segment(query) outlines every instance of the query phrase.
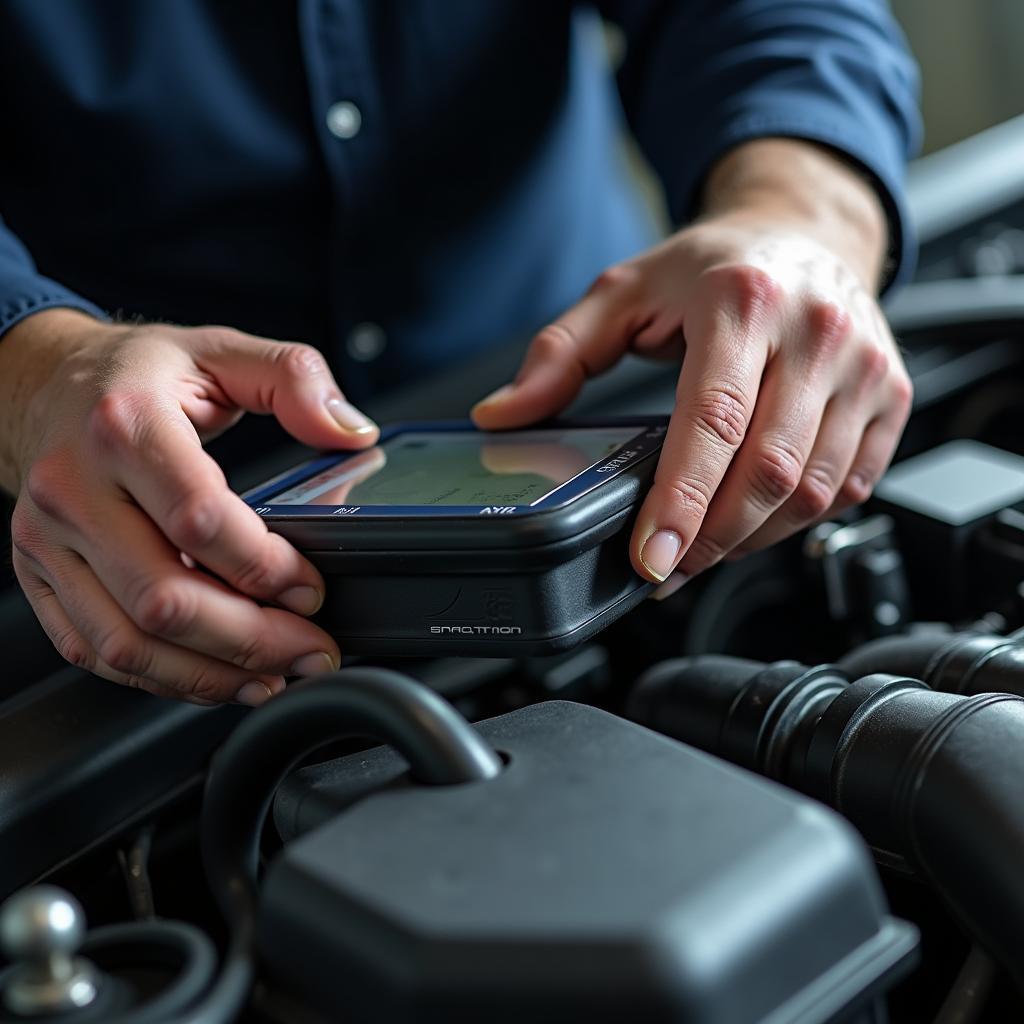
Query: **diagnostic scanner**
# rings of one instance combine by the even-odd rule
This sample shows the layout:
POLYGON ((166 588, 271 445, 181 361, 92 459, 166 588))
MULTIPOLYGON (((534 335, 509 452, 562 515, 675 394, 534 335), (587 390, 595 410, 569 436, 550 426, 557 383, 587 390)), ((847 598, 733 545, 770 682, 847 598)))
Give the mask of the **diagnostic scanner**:
POLYGON ((668 418, 638 417, 618 420, 553 422, 540 428, 497 433, 479 431, 469 421, 405 423, 384 429, 379 444, 365 451, 324 454, 257 487, 243 496, 273 531, 285 537, 323 572, 327 585, 325 602, 316 619, 348 653, 379 655, 463 655, 509 657, 559 652, 585 640, 638 604, 652 587, 631 567, 627 546, 634 514, 652 479, 668 418))

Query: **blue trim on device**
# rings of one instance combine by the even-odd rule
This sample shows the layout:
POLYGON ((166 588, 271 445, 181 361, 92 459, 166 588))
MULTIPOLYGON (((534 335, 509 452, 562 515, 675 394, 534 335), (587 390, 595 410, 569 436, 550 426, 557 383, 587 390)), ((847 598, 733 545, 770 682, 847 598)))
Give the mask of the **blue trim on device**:
MULTIPOLYGON (((636 416, 587 420, 557 421, 538 424, 529 430, 606 428, 637 425, 638 433, 595 465, 555 488, 541 499, 530 505, 508 506, 466 506, 406 505, 402 506, 304 505, 273 505, 273 497, 333 466, 340 464, 367 450, 335 452, 318 457, 290 470, 244 494, 243 499, 263 517, 292 519, 371 518, 412 518, 476 517, 483 515, 522 516, 543 512, 569 503, 620 473, 661 446, 668 423, 667 417, 636 416)), ((403 433, 480 432, 470 420, 409 422, 392 425, 382 430, 379 443, 403 433)))

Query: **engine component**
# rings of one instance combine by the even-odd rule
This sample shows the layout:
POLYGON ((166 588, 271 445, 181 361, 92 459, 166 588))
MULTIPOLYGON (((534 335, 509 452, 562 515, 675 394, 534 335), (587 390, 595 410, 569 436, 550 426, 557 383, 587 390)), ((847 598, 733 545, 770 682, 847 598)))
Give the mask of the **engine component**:
MULTIPOLYGON (((241 1008, 254 974, 253 947, 256 922, 256 879, 262 826, 278 784, 301 758, 332 739, 355 735, 377 737, 392 742, 409 763, 414 778, 429 785, 451 785, 487 779, 500 772, 501 761, 449 704, 430 690, 397 673, 375 668, 353 668, 297 683, 257 715, 250 715, 228 740, 216 759, 209 776, 202 810, 203 854, 208 881, 231 931, 231 941, 219 977, 206 1002, 209 1007, 241 1008)), ((324 952, 306 950, 322 964, 324 952)))
POLYGON ((231 1018, 191 1016, 215 974, 216 956, 211 941, 200 931, 183 923, 157 920, 102 927, 86 935, 84 917, 77 900, 59 888, 41 885, 16 894, 0 908, 0 937, 4 951, 15 963, 0 974, 0 1019, 4 1024, 60 1022, 66 1024, 165 1024, 186 1019, 199 1024, 221 1024, 231 1018))
POLYGON ((274 818, 288 844, 268 872, 260 897, 260 944, 275 981, 298 997, 310 1000, 330 1019, 463 1022, 494 1021, 794 1021, 857 1020, 913 953, 914 932, 886 915, 880 888, 856 834, 824 808, 596 708, 555 700, 482 722, 477 731, 507 762, 502 774, 480 784, 424 788, 409 778, 401 756, 381 748, 302 770, 281 785, 274 818))
POLYGON ((820 565, 829 612, 834 621, 855 623, 866 636, 883 636, 899 631, 909 617, 909 592, 901 556, 895 544, 892 518, 884 515, 876 515, 848 524, 825 522, 811 529, 805 538, 804 551, 806 557, 820 565))
POLYGON ((902 462, 888 472, 876 489, 875 506, 895 520, 897 537, 914 583, 913 597, 916 612, 927 617, 950 618, 978 613, 994 589, 1011 593, 1024 576, 1024 541, 1019 540, 1015 522, 999 518, 1001 514, 1024 502, 1024 457, 971 441, 954 441, 902 462))
POLYGON ((920 630, 910 634, 878 639, 856 648, 836 663, 851 678, 882 672, 918 678, 935 690, 971 695, 983 693, 1009 693, 1024 697, 1024 635, 1005 636, 971 632, 952 632, 941 630, 920 630))
POLYGON ((788 661, 770 666, 719 656, 665 662, 646 674, 631 697, 631 716, 669 735, 697 745, 809 794, 836 808, 859 828, 884 862, 912 867, 933 884, 965 928, 1024 986, 1024 891, 1019 884, 1019 864, 1024 852, 1024 824, 1019 787, 1024 768, 1024 698, 1007 694, 960 695, 934 692, 917 680, 879 674, 852 681, 833 665, 810 668, 788 661))
POLYGON ((18 965, 8 973, 2 991, 2 1005, 12 1014, 24 1017, 54 1015, 88 1006, 97 998, 96 970, 91 963, 76 955, 84 936, 84 925, 81 907, 74 898, 51 886, 40 886, 12 897, 0 909, 0 949, 18 965))

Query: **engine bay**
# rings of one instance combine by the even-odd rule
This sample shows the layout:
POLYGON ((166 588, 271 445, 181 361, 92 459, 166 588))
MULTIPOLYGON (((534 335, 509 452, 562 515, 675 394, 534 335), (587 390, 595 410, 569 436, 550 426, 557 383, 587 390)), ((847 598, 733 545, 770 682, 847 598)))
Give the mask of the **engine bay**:
MULTIPOLYGON (((337 675, 299 683, 259 712, 171 703, 112 686, 59 663, 12 586, 0 594, 4 663, 0 686, 0 1021, 421 1021, 996 1022, 1024 1015, 1024 895, 1018 873, 1024 846, 1024 432, 1024 277, 986 273, 979 252, 1003 225, 1024 226, 1024 199, 999 192, 956 221, 956 179, 976 174, 969 151, 942 155, 945 206, 922 165, 917 192, 923 251, 918 278, 888 309, 915 386, 915 408, 893 467, 868 503, 760 553, 715 567, 661 602, 648 601, 579 647, 543 658, 356 658, 337 675)), ((610 416, 662 414, 671 403, 672 374, 636 360, 585 391, 578 412, 610 416)), ((502 379, 520 352, 504 351, 445 379, 386 395, 372 412, 381 419, 460 415, 466 380, 502 379)), ((291 454, 234 464, 240 487, 271 475, 291 454)))

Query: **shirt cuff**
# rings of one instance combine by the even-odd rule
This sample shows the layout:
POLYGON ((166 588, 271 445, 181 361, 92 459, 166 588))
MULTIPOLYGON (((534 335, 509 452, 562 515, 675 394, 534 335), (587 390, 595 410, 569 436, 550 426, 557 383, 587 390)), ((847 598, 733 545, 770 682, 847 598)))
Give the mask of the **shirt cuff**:
POLYGON ((680 221, 691 220, 698 211, 703 183, 712 168, 729 150, 742 143, 765 137, 780 137, 800 139, 821 144, 835 151, 853 165, 874 188, 885 212, 888 224, 888 249, 880 290, 881 294, 909 281, 916 267, 917 242, 906 202, 903 184, 904 164, 902 154, 884 152, 892 146, 891 136, 880 138, 872 134, 868 126, 857 127, 846 114, 837 125, 834 110, 831 122, 824 109, 818 117, 808 115, 804 99, 801 113, 796 115, 781 114, 776 107, 770 111, 748 110, 729 119, 720 130, 708 136, 692 155, 692 180, 677 183, 678 202, 670 202, 672 215, 680 221))
POLYGON ((36 274, 27 273, 0 279, 0 343, 4 334, 26 317, 49 308, 70 308, 79 310, 100 320, 109 321, 110 317, 98 306, 54 281, 36 274))

